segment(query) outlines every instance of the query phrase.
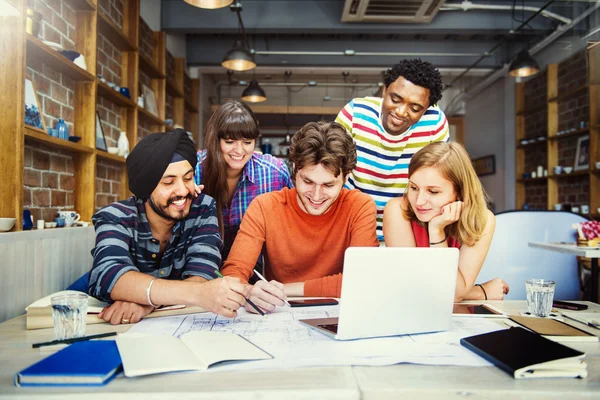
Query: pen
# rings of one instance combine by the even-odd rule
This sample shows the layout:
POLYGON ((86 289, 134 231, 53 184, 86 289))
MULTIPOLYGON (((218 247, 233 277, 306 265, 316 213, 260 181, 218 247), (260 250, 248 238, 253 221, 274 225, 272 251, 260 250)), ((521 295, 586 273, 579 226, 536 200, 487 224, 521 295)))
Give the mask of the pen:
POLYGON ((54 345, 59 344, 70 344, 75 342, 86 341, 92 339, 107 337, 117 335, 117 332, 109 332, 105 333, 93 335, 74 338, 59 340, 55 340, 47 342, 32 344, 32 348, 38 348, 44 346, 54 345))
POLYGON ((600 329, 600 323, 594 320, 590 321, 585 321, 576 319, 565 314, 562 314, 560 315, 569 319, 583 324, 594 328, 596 329, 600 329))
MULTIPOLYGON (((246 302, 252 307, 262 316, 266 315, 265 314, 258 306, 253 303, 250 299, 246 298, 246 302)), ((218 277, 223 278, 223 275, 217 269, 216 273, 218 277)))
MULTIPOLYGON (((254 268, 254 272, 257 276, 257 277, 263 281, 268 282, 265 277, 261 274, 255 269, 254 268)), ((284 301, 286 305, 291 307, 288 301, 286 300, 282 300, 284 301)))

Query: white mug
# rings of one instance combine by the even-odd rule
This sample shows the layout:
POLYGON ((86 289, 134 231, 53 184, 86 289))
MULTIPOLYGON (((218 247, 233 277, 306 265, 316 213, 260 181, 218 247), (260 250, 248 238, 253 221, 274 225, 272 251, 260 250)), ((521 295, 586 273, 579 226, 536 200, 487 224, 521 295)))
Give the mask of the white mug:
POLYGON ((68 227, 72 226, 74 223, 79 221, 81 217, 80 214, 79 214, 74 211, 59 211, 58 213, 59 217, 61 217, 65 219, 65 226, 68 227))

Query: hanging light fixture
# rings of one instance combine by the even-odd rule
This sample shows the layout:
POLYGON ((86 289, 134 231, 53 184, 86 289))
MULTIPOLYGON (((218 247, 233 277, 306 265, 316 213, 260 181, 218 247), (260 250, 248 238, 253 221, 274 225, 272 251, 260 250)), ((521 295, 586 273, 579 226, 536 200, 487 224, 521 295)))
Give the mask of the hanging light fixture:
POLYGON ((241 38, 236 40, 232 48, 225 55, 221 65, 228 69, 236 71, 245 71, 250 70, 256 67, 253 55, 249 49, 249 44, 241 16, 242 6, 240 1, 235 1, 237 2, 230 7, 231 11, 236 12, 238 19, 239 34, 241 38))
POLYGON ((255 79, 252 79, 249 84, 247 88, 243 91, 241 99, 245 101, 254 103, 266 101, 267 99, 266 93, 264 91, 259 85, 255 79))
POLYGON ((234 0, 183 0, 187 3, 193 6, 206 9, 216 9, 226 7, 230 5, 234 0))
POLYGON ((236 40, 236 41, 232 49, 229 50, 225 55, 222 62, 222 66, 230 70, 239 71, 243 71, 250 70, 256 67, 256 63, 254 62, 253 57, 249 50, 244 46, 242 40, 236 40))
POLYGON ((531 57, 527 50, 522 50, 517 56, 514 61, 510 64, 509 71, 509 75, 516 77, 526 77, 531 76, 537 74, 540 70, 538 63, 531 57))

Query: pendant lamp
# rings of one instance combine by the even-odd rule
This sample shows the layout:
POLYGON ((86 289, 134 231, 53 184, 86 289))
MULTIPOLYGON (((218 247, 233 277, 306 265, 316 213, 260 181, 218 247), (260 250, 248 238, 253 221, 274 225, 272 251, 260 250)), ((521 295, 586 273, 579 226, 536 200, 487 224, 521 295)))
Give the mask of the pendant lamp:
POLYGON ((226 68, 230 70, 239 71, 243 71, 250 70, 256 67, 253 57, 249 50, 244 46, 241 40, 237 40, 234 45, 232 49, 227 52, 224 57, 221 65, 226 68))
POLYGON ((183 0, 187 3, 193 6, 206 9, 214 9, 226 7, 230 5, 234 0, 183 0))
POLYGON ((247 88, 243 91, 241 99, 245 101, 254 103, 266 101, 267 99, 266 93, 264 91, 259 85, 257 81, 254 79, 250 81, 250 82, 247 88))
POLYGON ((526 77, 531 76, 537 74, 540 70, 539 66, 535 60, 531 57, 527 50, 522 50, 517 56, 514 61, 510 64, 509 71, 509 75, 516 77, 526 77))

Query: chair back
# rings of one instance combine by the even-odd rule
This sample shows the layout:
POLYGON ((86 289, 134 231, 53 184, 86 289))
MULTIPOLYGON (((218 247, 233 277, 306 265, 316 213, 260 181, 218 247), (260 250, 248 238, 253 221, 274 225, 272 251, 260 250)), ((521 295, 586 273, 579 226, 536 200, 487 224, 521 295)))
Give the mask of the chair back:
POLYGON ((576 231, 572 228, 572 224, 587 221, 584 217, 570 212, 556 211, 508 211, 496 214, 496 226, 494 236, 488 254, 478 277, 477 282, 481 283, 496 277, 504 279, 510 285, 510 292, 504 299, 517 300, 526 299, 525 280, 532 278, 541 278, 556 281, 555 299, 566 300, 577 300, 580 296, 580 284, 577 265, 576 256, 528 246, 530 242, 574 242, 576 238, 576 231))

